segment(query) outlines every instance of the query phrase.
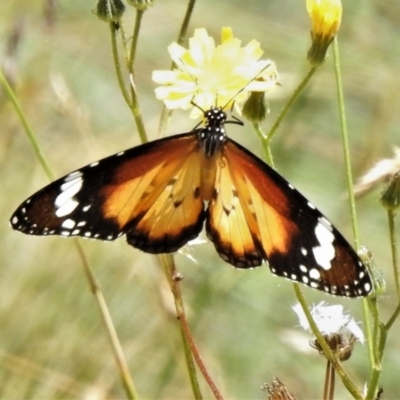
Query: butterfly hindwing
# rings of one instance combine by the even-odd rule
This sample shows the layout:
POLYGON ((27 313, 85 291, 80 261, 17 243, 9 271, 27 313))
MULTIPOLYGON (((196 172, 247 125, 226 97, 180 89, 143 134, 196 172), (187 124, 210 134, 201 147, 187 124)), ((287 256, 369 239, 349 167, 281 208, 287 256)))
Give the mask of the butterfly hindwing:
POLYGON ((175 251, 191 239, 197 236, 202 228, 204 217, 203 202, 197 195, 200 182, 200 163, 197 159, 200 155, 195 134, 189 133, 151 142, 111 156, 75 171, 45 187, 27 200, 17 209, 11 218, 11 223, 14 228, 33 235, 49 235, 78 236, 106 240, 113 240, 125 233, 129 243, 145 251, 155 253, 175 251))
POLYGON ((209 237, 213 240, 217 250, 223 259, 238 267, 243 268, 260 265, 262 259, 267 260, 272 273, 336 295, 355 297, 366 295, 372 288, 370 278, 366 269, 353 249, 343 237, 315 207, 274 170, 236 142, 228 139, 222 152, 218 175, 222 177, 221 182, 216 184, 216 191, 209 206, 206 226, 209 237), (237 221, 241 230, 235 235, 241 240, 231 241, 237 221))

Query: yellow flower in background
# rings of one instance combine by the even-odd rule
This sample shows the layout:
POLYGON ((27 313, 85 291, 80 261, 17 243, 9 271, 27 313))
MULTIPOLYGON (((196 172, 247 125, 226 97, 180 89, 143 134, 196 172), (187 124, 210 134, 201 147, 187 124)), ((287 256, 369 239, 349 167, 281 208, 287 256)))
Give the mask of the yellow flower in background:
POLYGON ((308 56, 310 63, 314 66, 318 66, 325 60, 328 47, 335 37, 340 27, 342 14, 342 5, 340 0, 307 0, 307 9, 312 22, 312 29, 311 33, 312 39, 312 46, 309 51, 308 56))
MULTIPOLYGON (((269 60, 259 60, 263 53, 258 42, 254 40, 250 41, 246 46, 241 47, 241 40, 234 38, 231 28, 222 28, 221 44, 216 46, 213 38, 208 35, 205 28, 195 30, 193 37, 189 39, 189 48, 187 49, 175 43, 171 44, 168 49, 172 59, 177 67, 171 71, 153 71, 153 80, 162 85, 155 90, 157 98, 164 101, 167 108, 172 109, 180 108, 185 109, 193 107, 192 102, 204 110, 208 110, 213 106, 228 107, 232 102, 241 103, 247 99, 249 92, 256 91, 264 92, 275 88, 278 74, 274 63, 269 60)), ((195 106, 191 113, 191 117, 197 117, 203 113, 195 106)))

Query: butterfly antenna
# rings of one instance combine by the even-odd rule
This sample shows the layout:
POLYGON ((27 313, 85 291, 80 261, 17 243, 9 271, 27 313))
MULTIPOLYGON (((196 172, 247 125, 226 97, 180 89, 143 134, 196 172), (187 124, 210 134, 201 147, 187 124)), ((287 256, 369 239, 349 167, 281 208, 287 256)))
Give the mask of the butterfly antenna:
MULTIPOLYGON (((252 79, 248 81, 246 85, 241 88, 236 94, 232 96, 232 98, 228 100, 224 106, 220 108, 223 110, 227 107, 229 103, 233 101, 236 97, 246 89, 249 85, 251 83, 259 77, 262 72, 272 65, 269 63, 258 72, 252 79)), ((233 109, 233 106, 232 107, 233 109)))

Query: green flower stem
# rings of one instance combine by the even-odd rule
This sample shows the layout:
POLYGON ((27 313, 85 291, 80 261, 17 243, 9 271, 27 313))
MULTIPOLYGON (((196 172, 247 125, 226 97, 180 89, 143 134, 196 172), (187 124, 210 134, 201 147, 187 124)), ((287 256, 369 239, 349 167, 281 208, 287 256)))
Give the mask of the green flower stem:
POLYGON ((134 79, 134 74, 132 71, 129 77, 130 79, 131 89, 132 101, 131 108, 135 121, 138 131, 141 142, 144 143, 148 141, 148 139, 145 128, 142 116, 140 109, 136 87, 134 79))
POLYGON ((339 51, 337 38, 335 38, 333 42, 334 61, 337 89, 338 100, 340 119, 345 165, 349 199, 354 242, 357 251, 360 249, 359 236, 354 191, 352 173, 349 144, 345 108, 340 63, 339 51))
POLYGON ((173 256, 169 254, 162 254, 158 256, 162 265, 173 295, 178 323, 179 323, 180 327, 186 362, 187 367, 195 399, 202 399, 193 358, 192 350, 191 346, 190 333, 186 320, 184 306, 179 283, 179 275, 176 270, 173 256))
POLYGON ((395 217, 395 212, 392 210, 388 210, 388 215, 389 231, 391 248, 393 264, 393 269, 395 281, 396 288, 398 299, 400 299, 400 287, 399 274, 400 276, 399 267, 397 244, 395 229, 394 221, 395 217))
POLYGON ((269 143, 267 140, 267 138, 260 125, 258 122, 253 122, 253 126, 258 136, 263 148, 264 153, 264 157, 267 163, 272 167, 274 167, 273 158, 269 143))
POLYGON ((136 18, 134 26, 134 31, 131 44, 131 47, 129 55, 128 67, 129 71, 133 71, 137 45, 140 28, 143 15, 145 10, 137 10, 136 14, 136 18))
MULTIPOLYGON (((379 356, 377 352, 378 351, 379 337, 379 326, 380 324, 379 309, 377 305, 377 297, 372 297, 374 298, 368 299, 369 305, 368 309, 373 319, 373 327, 372 332, 367 332, 366 336, 373 338, 367 341, 368 349, 370 360, 370 364, 373 368, 379 361, 379 356)), ((371 330, 371 325, 370 320, 366 327, 371 330)), ((368 316, 368 313, 365 314, 368 316)))
POLYGON ((122 20, 120 20, 119 27, 119 28, 121 35, 122 45, 123 45, 125 61, 126 65, 130 64, 129 63, 129 55, 130 53, 128 43, 129 39, 127 37, 125 27, 122 20))
POLYGON ((129 107, 131 107, 131 99, 128 91, 125 85, 124 79, 121 67, 120 59, 119 58, 117 42, 116 37, 116 33, 115 24, 111 21, 109 25, 110 29, 111 37, 112 52, 114 63, 116 73, 119 86, 122 94, 125 100, 129 107))
POLYGON ((379 341, 377 337, 375 358, 376 362, 373 366, 368 384, 368 391, 366 399, 375 399, 379 381, 380 376, 382 369, 383 357, 386 344, 387 338, 388 333, 392 326, 394 322, 398 317, 400 313, 400 302, 397 306, 393 314, 389 320, 386 324, 379 323, 379 317, 378 310, 377 306, 373 307, 376 302, 376 299, 369 299, 370 306, 372 302, 371 310, 373 314, 377 314, 376 318, 374 319, 376 324, 379 326, 379 341))
POLYGON ((292 96, 288 101, 273 125, 268 134, 266 140, 269 145, 276 131, 280 125, 282 121, 291 107, 297 99, 314 74, 317 68, 312 67, 308 73, 292 95, 292 96))
POLYGON ((295 289, 296 296, 304 312, 311 329, 313 333, 317 339, 322 349, 325 356, 331 363, 340 377, 343 383, 354 398, 360 400, 364 399, 361 393, 355 385, 351 380, 343 369, 341 365, 334 355, 327 343, 325 339, 319 330, 315 322, 312 317, 310 312, 307 306, 306 300, 299 286, 297 283, 293 283, 294 291, 295 289))
MULTIPOLYGON (((188 26, 192 15, 196 0, 190 0, 188 5, 182 25, 178 36, 177 43, 182 45, 187 35, 188 26)), ((163 104, 162 111, 160 117, 158 133, 158 137, 164 137, 165 133, 172 111, 167 109, 163 104)), ((171 70, 176 67, 173 61, 171 65, 171 70)))
POLYGON ((389 320, 386 325, 387 330, 389 330, 395 321, 398 317, 400 313, 400 303, 399 303, 396 308, 393 314, 389 320))
MULTIPOLYGON (((339 49, 337 37, 334 38, 333 44, 334 62, 336 79, 338 100, 342 137, 344 157, 346 172, 350 210, 353 234, 355 247, 357 251, 360 249, 359 233, 357 219, 353 182, 351 164, 346 118, 344 99, 342 80, 341 75, 339 49)), ((371 329, 368 325, 371 321, 367 318, 368 312, 368 303, 366 299, 363 299, 363 305, 364 323, 366 327, 366 337, 368 342, 372 342, 371 329)), ((371 353, 370 355, 370 361, 371 359, 371 353)))
POLYGON ((113 353, 114 353, 114 357, 118 367, 121 380, 128 398, 134 400, 139 399, 123 353, 116 331, 100 286, 91 268, 90 264, 79 240, 75 239, 74 242, 76 248, 81 258, 85 274, 90 286, 90 289, 96 300, 99 307, 103 322, 106 329, 113 353))
POLYGON ((187 8, 186 12, 177 41, 178 44, 182 45, 186 37, 189 24, 194 8, 196 1, 197 0, 190 0, 187 8))
POLYGON ((142 117, 140 110, 136 88, 134 81, 134 74, 133 67, 129 72, 131 95, 129 95, 127 88, 126 88, 123 75, 119 58, 117 42, 116 37, 116 31, 114 23, 110 23, 110 27, 112 48, 112 53, 119 86, 121 90, 122 94, 134 117, 135 121, 138 131, 141 142, 144 143, 148 141, 142 117))
POLYGON ((325 378, 325 383, 323 397, 324 400, 333 400, 334 396, 335 382, 335 370, 329 360, 328 359, 327 364, 325 378))
POLYGON ((181 325, 184 333, 190 345, 192 353, 197 365, 217 400, 223 400, 223 398, 211 377, 208 372, 203 362, 196 345, 191 334, 187 321, 184 314, 184 318, 180 319, 181 325))
POLYGON ((379 325, 380 339, 378 345, 379 349, 378 353, 379 353, 377 362, 373 366, 371 372, 371 376, 368 382, 368 389, 367 394, 365 398, 368 399, 375 399, 378 387, 379 379, 381 374, 382 368, 382 362, 387 336, 387 330, 383 323, 379 325))
MULTIPOLYGON (((136 393, 122 350, 105 301, 99 285, 96 280, 93 272, 79 241, 75 240, 75 244, 83 265, 86 277, 87 277, 91 290, 94 295, 100 310, 110 341, 115 358, 116 359, 120 374, 126 393, 129 399, 137 399, 136 393)), ((26 119, 18 100, 0 69, 0 79, 5 91, 14 107, 16 112, 19 117, 27 135, 33 147, 35 153, 46 174, 53 181, 53 174, 37 141, 36 136, 26 119)))
POLYGON ((158 134, 158 138, 164 137, 168 125, 172 114, 172 110, 167 109, 165 106, 166 105, 163 105, 160 117, 159 123, 158 134))
POLYGON ((0 67, 0 82, 2 85, 4 90, 12 104, 24 128, 26 134, 42 167, 50 181, 54 180, 54 176, 44 155, 39 145, 35 135, 32 129, 27 120, 18 100, 15 95, 12 89, 3 73, 2 69, 0 67))

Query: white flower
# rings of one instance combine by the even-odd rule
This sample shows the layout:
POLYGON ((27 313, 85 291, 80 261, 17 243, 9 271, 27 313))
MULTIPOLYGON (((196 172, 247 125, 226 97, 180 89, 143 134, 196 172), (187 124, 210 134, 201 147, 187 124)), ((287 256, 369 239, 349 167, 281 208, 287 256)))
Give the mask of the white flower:
MULTIPOLYGON (((331 337, 338 334, 341 338, 342 343, 346 343, 350 342, 352 337, 363 343, 365 342, 364 334, 354 319, 349 316, 351 315, 343 313, 343 306, 339 305, 325 305, 325 302, 321 302, 310 310, 312 316, 321 333, 327 337, 331 337)), ((311 331, 308 321, 300 304, 297 304, 292 307, 299 318, 300 324, 305 330, 311 331)))

